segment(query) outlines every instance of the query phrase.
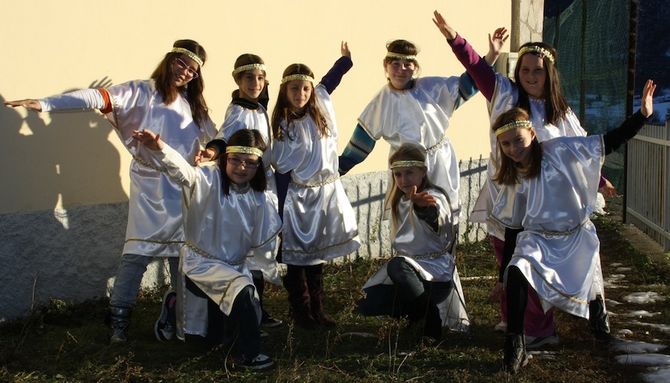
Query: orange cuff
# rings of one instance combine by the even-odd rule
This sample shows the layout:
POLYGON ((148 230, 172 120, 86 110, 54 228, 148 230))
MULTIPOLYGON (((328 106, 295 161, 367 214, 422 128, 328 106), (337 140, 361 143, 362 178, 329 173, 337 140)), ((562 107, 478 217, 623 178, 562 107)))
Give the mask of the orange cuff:
POLYGON ((103 98, 104 103, 104 107, 99 110, 104 114, 106 114, 112 112, 112 106, 110 96, 108 92, 105 88, 98 88, 97 90, 99 91, 103 98))

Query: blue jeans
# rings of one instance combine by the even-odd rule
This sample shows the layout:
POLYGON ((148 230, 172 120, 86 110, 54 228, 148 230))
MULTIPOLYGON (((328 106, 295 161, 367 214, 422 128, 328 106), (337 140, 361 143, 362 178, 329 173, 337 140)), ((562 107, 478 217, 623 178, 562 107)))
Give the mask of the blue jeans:
MULTIPOLYGON (((129 308, 135 305, 143 276, 150 262, 157 258, 161 260, 165 258, 161 257, 152 257, 134 254, 123 254, 116 276, 110 299, 110 305, 112 306, 129 308)), ((177 283, 179 257, 167 257, 169 267, 171 286, 175 287, 177 283)))

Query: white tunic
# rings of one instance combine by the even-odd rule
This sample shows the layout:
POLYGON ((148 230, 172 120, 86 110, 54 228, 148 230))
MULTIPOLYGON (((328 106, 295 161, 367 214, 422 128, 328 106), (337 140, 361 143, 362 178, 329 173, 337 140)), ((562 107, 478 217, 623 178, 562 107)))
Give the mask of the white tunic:
POLYGON ((524 231, 518 235, 516 248, 509 264, 519 268, 545 305, 555 306, 571 314, 586 318, 589 316, 588 302, 604 292, 599 257, 599 242, 594 225, 589 218, 596 202, 600 171, 604 158, 604 146, 601 135, 584 137, 563 137, 543 142, 543 157, 539 176, 531 179, 522 179, 521 184, 509 187, 503 186, 494 204, 492 216, 506 227, 523 227, 524 231))
MULTIPOLYGON (((453 219, 447 196, 440 190, 432 188, 424 190, 436 199, 438 206, 438 230, 436 231, 416 214, 411 200, 403 198, 399 201, 397 218, 392 226, 392 248, 394 255, 402 257, 415 268, 423 280, 434 282, 454 282, 454 288, 447 298, 437 304, 442 320, 443 326, 449 326, 452 330, 465 331, 469 328, 469 321, 465 307, 464 298, 454 258, 449 252, 454 240, 453 219)), ((364 284, 363 289, 382 284, 389 285, 393 284, 387 273, 387 264, 385 264, 364 284)))
MULTIPOLYGON (((267 182, 267 200, 277 209, 278 204, 277 199, 277 194, 274 173, 271 166, 272 138, 267 112, 263 106, 259 105, 257 109, 250 109, 234 103, 231 103, 228 107, 223 124, 220 129, 215 138, 223 140, 227 142, 234 133, 243 129, 254 129, 259 131, 266 144, 266 149, 263 155, 263 161, 267 182)), ((260 270, 263 274, 265 279, 275 284, 279 285, 281 281, 278 270, 278 266, 275 259, 277 242, 273 240, 263 247, 254 250, 253 257, 247 258, 247 264, 251 270, 260 270)))
MULTIPOLYGON (((489 128, 490 145, 491 149, 487 170, 487 180, 479 195, 469 219, 472 222, 487 223, 488 233, 504 241, 504 228, 493 220, 489 220, 492 204, 499 191, 498 185, 492 180, 497 171, 498 157, 497 138, 493 131, 489 128)), ((545 104, 544 100, 534 98, 529 96, 529 103, 531 111, 530 119, 535 130, 539 143, 558 137, 586 136, 586 132, 582 127, 576 115, 569 109, 564 116, 556 125, 546 122, 545 104)), ((496 86, 489 107, 491 126, 500 115, 517 106, 519 95, 517 85, 504 75, 496 72, 496 86)))
POLYGON ((317 85, 314 90, 317 104, 326 119, 330 134, 323 137, 319 135, 316 124, 308 114, 297 120, 293 120, 287 130, 286 121, 281 122, 281 129, 287 132, 282 140, 275 140, 273 147, 273 165, 278 172, 291 174, 291 179, 284 204, 282 238, 282 261, 287 264, 303 266, 319 264, 331 259, 349 254, 359 248, 358 230, 354 212, 339 178, 338 167, 337 130, 334 111, 330 96, 323 85, 317 85))
POLYGON ((157 134, 177 152, 191 163, 203 144, 209 141, 217 131, 211 119, 204 127, 199 127, 193 120, 189 103, 183 95, 178 95, 176 100, 166 106, 154 86, 154 81, 148 81, 135 81, 112 86, 108 90, 114 110, 105 116, 114 126, 122 141, 133 157, 130 166, 130 183, 129 210, 125 244, 123 250, 123 254, 135 254, 147 256, 161 256, 176 257, 183 242, 181 199, 181 187, 160 170, 161 166, 155 159, 145 153, 148 149, 138 144, 132 137, 132 131, 145 129, 157 134))
MULTIPOLYGON (((267 202, 266 193, 253 191, 248 185, 240 188, 230 182, 230 195, 224 195, 221 188, 221 173, 217 164, 211 162, 199 167, 193 167, 175 151, 166 145, 161 152, 154 152, 156 156, 164 165, 166 170, 183 188, 183 207, 185 243, 180 252, 180 271, 200 288, 213 301, 217 303, 224 314, 229 315, 235 298, 243 288, 253 284, 251 276, 245 261, 250 250, 261 247, 275 239, 281 227, 281 221, 273 205, 267 202)), ((180 334, 184 333, 205 336, 207 328, 207 315, 202 314, 207 301, 188 293, 182 286, 179 292, 178 322, 180 334)))
POLYGON ((419 146, 426 150, 427 177, 437 186, 446 191, 455 215, 454 220, 458 219, 460 174, 455 152, 446 134, 451 116, 456 108, 456 103, 459 97, 459 76, 445 78, 441 77, 424 77, 416 79, 413 88, 405 90, 395 90, 389 85, 385 85, 366 107, 359 118, 359 122, 368 134, 376 140, 383 138, 391 145, 389 156, 393 154, 402 144, 409 143, 419 146))

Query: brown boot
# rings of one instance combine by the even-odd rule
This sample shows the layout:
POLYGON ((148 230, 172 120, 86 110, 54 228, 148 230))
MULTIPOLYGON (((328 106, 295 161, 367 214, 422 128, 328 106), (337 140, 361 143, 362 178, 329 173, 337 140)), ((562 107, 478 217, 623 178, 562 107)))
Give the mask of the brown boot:
POLYGON ((310 310, 310 297, 305 279, 305 268, 300 266, 287 265, 287 272, 283 279, 283 283, 288 293, 288 298, 290 306, 290 314, 296 326, 306 329, 316 329, 317 323, 310 310))
POLYGON ((324 312, 324 302, 325 294, 323 286, 323 264, 318 264, 320 265, 309 266, 305 268, 306 276, 306 280, 310 298, 311 314, 318 324, 327 327, 335 327, 337 322, 324 312))

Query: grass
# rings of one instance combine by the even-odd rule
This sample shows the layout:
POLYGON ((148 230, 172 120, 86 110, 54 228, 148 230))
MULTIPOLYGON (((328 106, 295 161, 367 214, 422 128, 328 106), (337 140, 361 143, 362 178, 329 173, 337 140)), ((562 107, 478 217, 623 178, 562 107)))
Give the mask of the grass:
MULTIPOLYGON (((325 276, 328 289, 327 311, 333 313, 339 324, 335 330, 305 331, 288 324, 269 331, 271 336, 263 339, 263 351, 277 360, 278 366, 269 372, 255 373, 231 369, 225 358, 225 350, 196 342, 177 342, 159 343, 154 339, 152 326, 160 307, 161 289, 142 293, 134 313, 129 336, 132 341, 123 345, 108 345, 108 330, 103 323, 107 303, 103 299, 74 304, 53 300, 49 306, 36 309, 29 317, 0 326, 0 381, 23 382, 207 382, 221 381, 242 382, 504 382, 637 382, 643 369, 620 366, 614 360, 615 354, 592 340, 586 321, 563 313, 555 314, 561 343, 544 354, 536 355, 520 375, 511 377, 500 371, 503 338, 492 330, 498 319, 498 307, 488 302, 488 294, 496 280, 468 278, 496 275, 491 248, 483 241, 459 246, 459 266, 472 326, 469 334, 445 332, 443 341, 436 346, 423 344, 420 329, 401 321, 362 317, 354 312, 354 303, 361 295, 360 286, 377 268, 380 261, 360 260, 327 267, 325 276), (362 336, 351 333, 369 333, 375 336, 362 336)), ((625 294, 636 291, 655 291, 664 296, 670 295, 667 283, 670 273, 667 265, 653 264, 622 237, 622 227, 616 218, 607 216, 596 220, 602 243, 601 251, 605 276, 617 272, 608 265, 617 262, 633 269, 626 276, 627 284, 607 291, 608 298, 622 302, 625 294)), ((620 315, 612 316, 613 331, 623 328, 633 330, 633 339, 667 344, 670 340, 667 333, 632 323, 621 314, 636 307, 623 305, 609 308, 620 315)), ((265 298, 267 311, 287 321, 286 293, 279 287, 268 287, 265 298)), ((670 311, 666 302, 644 306, 645 310, 662 313, 646 322, 670 323, 670 311)))

